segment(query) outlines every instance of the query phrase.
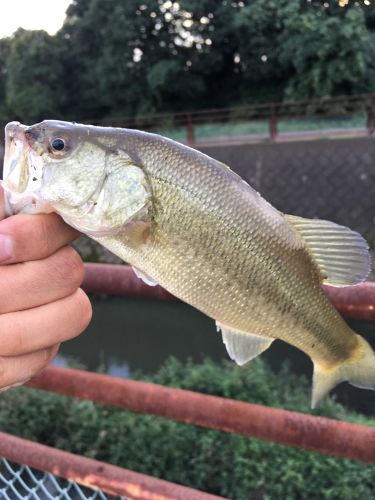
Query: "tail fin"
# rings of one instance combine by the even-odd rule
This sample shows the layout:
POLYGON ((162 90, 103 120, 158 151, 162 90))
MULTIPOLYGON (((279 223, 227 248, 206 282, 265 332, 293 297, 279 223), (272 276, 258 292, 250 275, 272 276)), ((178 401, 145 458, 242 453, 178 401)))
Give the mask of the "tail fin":
POLYGON ((329 370, 323 369, 316 363, 314 363, 313 385, 311 405, 313 409, 325 395, 338 384, 344 381, 348 381, 353 385, 362 388, 375 390, 375 354, 371 347, 364 338, 358 335, 359 347, 353 356, 333 369, 329 370))

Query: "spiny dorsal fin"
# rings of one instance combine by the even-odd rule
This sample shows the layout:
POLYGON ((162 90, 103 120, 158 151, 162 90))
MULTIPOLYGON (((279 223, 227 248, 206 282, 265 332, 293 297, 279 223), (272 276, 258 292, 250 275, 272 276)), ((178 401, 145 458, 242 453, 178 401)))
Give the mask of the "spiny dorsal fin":
POLYGON ((358 233, 347 228, 328 221, 315 219, 306 219, 290 215, 286 215, 288 222, 293 225, 300 235, 318 266, 323 278, 323 283, 333 286, 340 287, 357 284, 365 280, 369 274, 371 267, 371 259, 365 239, 358 233))
POLYGON ((243 365, 260 354, 268 348, 274 339, 246 333, 234 330, 223 325, 216 321, 217 328, 222 331, 223 342, 231 359, 235 361, 239 365, 243 365))

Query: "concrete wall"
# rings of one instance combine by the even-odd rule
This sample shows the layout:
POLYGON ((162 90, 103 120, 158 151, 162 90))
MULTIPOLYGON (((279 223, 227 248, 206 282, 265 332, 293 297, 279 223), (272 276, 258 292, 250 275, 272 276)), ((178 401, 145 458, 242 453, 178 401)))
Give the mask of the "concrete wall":
POLYGON ((353 228, 365 235, 373 247, 375 247, 375 139, 367 137, 348 139, 328 139, 292 142, 215 146, 199 148, 205 153, 227 164, 244 178, 272 204, 283 212, 312 218, 316 217, 333 221, 353 228))

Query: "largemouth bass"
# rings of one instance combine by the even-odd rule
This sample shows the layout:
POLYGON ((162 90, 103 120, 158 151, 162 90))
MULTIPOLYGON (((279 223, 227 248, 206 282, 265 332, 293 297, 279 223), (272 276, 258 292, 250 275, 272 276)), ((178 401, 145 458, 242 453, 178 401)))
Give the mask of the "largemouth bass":
POLYGON ((29 127, 13 122, 7 125, 3 186, 7 194, 9 213, 25 212, 29 213, 56 212, 69 224, 99 242, 134 267, 137 274, 150 284, 158 283, 175 295, 215 319, 231 358, 242 365, 268 348, 274 339, 281 339, 309 355, 314 365, 312 400, 313 406, 339 382, 348 381, 357 386, 375 389, 375 355, 366 341, 352 331, 332 306, 321 289, 322 282, 339 287, 362 282, 370 272, 370 259, 366 242, 358 233, 328 221, 310 220, 283 214, 273 207, 227 166, 191 148, 157 135, 134 130, 98 127, 58 121, 47 120, 29 127))

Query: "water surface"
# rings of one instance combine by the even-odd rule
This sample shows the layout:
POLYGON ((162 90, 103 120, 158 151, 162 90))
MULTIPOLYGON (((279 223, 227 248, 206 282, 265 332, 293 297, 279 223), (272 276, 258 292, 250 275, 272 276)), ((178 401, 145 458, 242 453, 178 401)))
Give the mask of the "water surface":
MULTIPOLYGON (((65 365, 68 358, 73 358, 80 362, 88 369, 94 371, 99 369, 120 377, 131 377, 134 372, 140 370, 146 373, 154 373, 171 354, 184 362, 189 358, 199 362, 208 357, 216 361, 228 358, 221 336, 216 330, 214 321, 190 306, 181 302, 173 302, 145 299, 136 299, 116 297, 110 297, 105 299, 95 298, 93 302, 94 314, 92 322, 85 333, 76 339, 63 344, 60 354, 55 364, 65 365)), ((280 341, 275 341, 267 351, 262 355, 274 369, 278 369, 285 359, 289 359, 292 368, 296 373, 306 374, 310 379, 312 372, 312 365, 310 359, 300 351, 280 341)), ((375 416, 375 392, 358 389, 344 383, 335 392, 338 399, 352 408, 375 416)), ((375 348, 375 323, 355 322, 351 321, 351 326, 365 337, 375 348)))

